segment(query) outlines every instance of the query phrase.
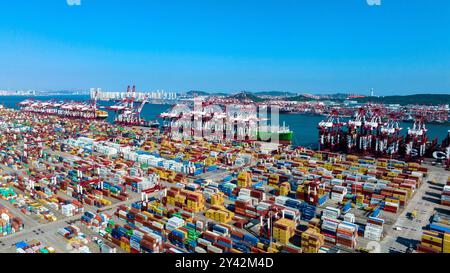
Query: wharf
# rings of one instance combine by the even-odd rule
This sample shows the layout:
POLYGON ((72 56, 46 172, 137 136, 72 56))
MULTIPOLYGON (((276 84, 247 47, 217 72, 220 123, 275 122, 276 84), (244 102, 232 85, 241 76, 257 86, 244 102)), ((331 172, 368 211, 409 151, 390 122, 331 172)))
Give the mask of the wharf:
MULTIPOLYGON (((329 158, 321 160, 324 155, 310 150, 294 150, 271 143, 256 143, 251 146, 210 143, 199 141, 174 141, 164 135, 154 136, 152 130, 133 127, 118 128, 98 120, 87 126, 81 122, 53 117, 45 118, 8 110, 1 110, 4 117, 0 118, 0 129, 4 132, 0 170, 2 186, 11 186, 20 197, 51 190, 51 183, 40 183, 38 187, 31 190, 24 188, 28 180, 45 181, 58 175, 57 188, 52 198, 60 198, 70 203, 80 199, 73 195, 80 185, 89 193, 77 192, 86 200, 99 194, 106 205, 99 206, 86 202, 82 203, 84 212, 107 213, 117 225, 131 225, 130 217, 125 220, 118 216, 118 211, 133 213, 133 217, 142 212, 135 205, 142 205, 142 196, 135 184, 146 184, 142 180, 157 175, 159 189, 148 194, 147 198, 161 203, 165 212, 160 218, 167 225, 168 219, 191 210, 194 220, 182 215, 183 221, 205 225, 197 230, 204 236, 209 224, 230 228, 235 232, 244 236, 257 235, 258 244, 254 245, 251 252, 287 251, 293 245, 300 247, 299 243, 280 244, 278 237, 273 243, 278 250, 263 244, 263 236, 259 236, 260 226, 259 217, 241 216, 222 221, 207 218, 205 211, 218 206, 208 201, 198 201, 212 197, 210 193, 225 194, 222 207, 233 212, 238 201, 249 201, 244 211, 255 210, 263 217, 267 216, 261 206, 292 215, 296 227, 311 227, 314 223, 299 217, 301 209, 278 203, 284 196, 305 205, 315 198, 312 191, 320 197, 328 196, 323 203, 314 204, 314 219, 319 223, 330 208, 340 210, 347 201, 337 201, 330 197, 347 182, 346 188, 363 190, 363 184, 393 186, 395 178, 400 181, 396 190, 407 195, 408 180, 418 186, 394 213, 383 210, 375 218, 385 220, 379 252, 405 252, 408 246, 417 244, 432 215, 437 211, 449 214, 448 208, 440 204, 440 195, 450 176, 450 172, 428 164, 420 166, 409 165, 403 162, 393 162, 350 156, 346 159, 329 158), (100 182, 106 182, 120 187, 122 200, 103 194, 100 182), (176 195, 174 204, 168 204, 167 190, 183 189, 189 200, 185 203, 186 196, 176 195), (33 124, 38 133, 27 130, 15 133, 11 132, 12 119, 19 128, 23 124, 33 124), (252 224, 251 228, 236 225, 240 218, 252 224), (240 181, 240 174, 249 172, 250 181, 240 181), (416 208, 419 216, 412 220, 407 216, 416 208), (49 141, 40 142, 35 140, 40 135, 49 141), (98 181, 87 185, 82 178, 98 181), (388 164, 399 165, 403 167, 390 168, 388 164), (32 149, 26 150, 26 145, 34 145, 32 149), (234 190, 226 190, 225 186, 232 186, 234 190), (255 194, 265 194, 260 199, 255 194)), ((35 239, 54 248, 58 252, 72 252, 67 247, 68 241, 58 234, 58 230, 73 224, 79 226, 84 234, 92 238, 101 236, 81 223, 83 213, 67 216, 47 203, 46 197, 34 200, 53 213, 57 219, 53 221, 47 221, 32 214, 26 214, 9 201, 0 199, 0 204, 24 222, 24 230, 0 238, 0 252, 15 252, 14 246, 17 242, 35 239)), ((350 210, 356 225, 367 226, 373 200, 358 202, 354 196, 349 197, 353 205, 350 210)), ((355 236, 356 244, 352 247, 336 246, 340 252, 355 252, 359 248, 372 248, 373 242, 361 235, 355 236)), ((129 245, 117 245, 118 252, 129 252, 129 245)), ((98 245, 90 243, 90 251, 100 252, 98 245)), ((365 199, 377 199, 368 193, 361 193, 365 199)), ((169 251, 175 247, 171 245, 160 252, 169 251)), ((181 232, 185 227, 176 227, 181 232)), ((124 235, 121 242, 127 241, 124 235)), ((186 251, 184 247, 178 249, 186 251)))

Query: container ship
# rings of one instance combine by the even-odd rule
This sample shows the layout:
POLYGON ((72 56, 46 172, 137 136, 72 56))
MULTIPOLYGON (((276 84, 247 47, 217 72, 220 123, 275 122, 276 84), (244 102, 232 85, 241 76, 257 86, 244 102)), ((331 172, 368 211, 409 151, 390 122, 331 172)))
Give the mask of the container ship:
POLYGON ((224 111, 217 111, 218 109, 209 108, 205 104, 201 110, 194 110, 187 109, 185 105, 176 105, 169 111, 159 115, 164 121, 163 127, 165 132, 172 136, 178 136, 184 139, 197 138, 206 138, 210 140, 217 141, 228 139, 239 141, 257 141, 278 142, 284 144, 292 144, 293 133, 286 125, 280 126, 267 125, 268 119, 259 117, 253 106, 249 105, 238 105, 239 110, 232 113, 224 111))
POLYGON ((263 140, 261 141, 270 140, 277 140, 281 143, 291 143, 293 138, 293 131, 291 131, 284 123, 282 127, 259 127, 258 130, 257 136, 258 140, 263 140))

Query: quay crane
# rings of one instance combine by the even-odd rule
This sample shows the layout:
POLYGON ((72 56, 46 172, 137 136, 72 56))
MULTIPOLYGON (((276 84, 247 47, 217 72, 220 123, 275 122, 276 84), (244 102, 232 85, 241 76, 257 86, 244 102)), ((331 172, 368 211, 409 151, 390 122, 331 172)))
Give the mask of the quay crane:
POLYGON ((85 102, 81 102, 69 101, 58 102, 54 100, 44 101, 33 100, 29 99, 18 103, 18 104, 22 111, 32 113, 42 114, 49 115, 53 115, 70 118, 77 119, 104 119, 108 117, 108 113, 106 111, 98 110, 97 107, 97 97, 98 93, 97 90, 94 94, 94 99, 90 104, 85 102))
MULTIPOLYGON (((180 137, 184 139, 201 138, 206 138, 213 140, 221 141, 225 139, 248 142, 256 139, 258 135, 258 127, 260 121, 264 120, 258 116, 255 109, 250 105, 236 105, 236 111, 228 111, 224 112, 223 109, 216 109, 207 104, 203 103, 199 109, 194 108, 193 110, 184 105, 176 105, 169 111, 161 114, 160 117, 164 119, 164 127, 167 133, 172 137, 180 137)), ((259 133, 261 128, 268 129, 269 125, 265 127, 259 126, 259 133)))
POLYGON ((369 108, 371 116, 370 121, 366 122, 364 125, 365 129, 367 133, 367 149, 363 152, 370 153, 376 153, 378 147, 381 129, 385 123, 384 124, 382 120, 381 109, 377 107, 372 109, 369 108))
POLYGON ((120 112, 133 107, 134 103, 135 93, 135 86, 132 87, 132 90, 129 85, 128 85, 126 93, 124 97, 124 98, 121 99, 118 104, 111 106, 108 107, 108 109, 116 112, 120 112))
POLYGON ((331 113, 328 117, 326 121, 321 121, 318 126, 319 132, 319 150, 329 151, 332 152, 339 151, 342 149, 343 143, 345 140, 345 134, 342 128, 347 123, 340 121, 338 110, 333 109, 331 113))
POLYGON ((100 92, 99 89, 96 89, 93 94, 93 98, 91 104, 91 106, 95 114, 95 118, 98 119, 105 119, 108 117, 108 113, 107 111, 99 110, 97 107, 97 100, 100 92))
POLYGON ((156 121, 147 122, 141 117, 141 113, 145 105, 150 98, 146 95, 141 103, 139 107, 135 107, 136 89, 134 85, 131 90, 129 85, 126 94, 124 98, 117 104, 109 107, 108 109, 115 111, 116 115, 114 122, 117 124, 127 126, 139 126, 146 127, 159 128, 159 123, 156 121))
POLYGON ((400 145, 402 138, 400 135, 401 128, 400 127, 395 114, 390 114, 387 123, 383 124, 380 128, 379 134, 376 141, 375 146, 375 154, 379 156, 383 156, 396 157, 398 154, 400 145))
POLYGON ((408 128, 408 133, 405 140, 405 157, 406 161, 422 161, 426 151, 426 144, 428 139, 427 134, 428 129, 426 127, 424 121, 424 117, 420 115, 416 116, 416 117, 412 128, 408 128))
POLYGON ((443 161, 443 163, 448 170, 450 170, 450 131, 449 129, 446 137, 442 142, 440 151, 435 151, 435 153, 441 154, 439 155, 441 156, 437 155, 433 157, 438 158, 440 157, 443 161))
POLYGON ((368 137, 366 127, 366 120, 367 114, 366 109, 360 107, 356 113, 355 118, 348 122, 347 143, 347 153, 357 153, 359 152, 366 153, 369 147, 368 143, 368 137))

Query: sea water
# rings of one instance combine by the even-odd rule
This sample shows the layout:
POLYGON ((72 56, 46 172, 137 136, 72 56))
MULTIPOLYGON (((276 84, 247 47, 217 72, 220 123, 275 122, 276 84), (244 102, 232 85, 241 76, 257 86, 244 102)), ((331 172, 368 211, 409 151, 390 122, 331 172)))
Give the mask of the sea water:
MULTIPOLYGON (((292 114, 280 114, 280 126, 284 122, 294 132, 293 141, 294 145, 302 146, 312 148, 317 148, 318 132, 318 123, 326 118, 322 116, 292 114)), ((172 105, 162 104, 146 104, 140 115, 147 120, 158 120, 162 125, 162 121, 157 115, 170 109, 172 105)), ((449 129, 450 131, 450 126, 438 124, 426 124, 428 130, 428 134, 430 141, 437 137, 440 144, 446 136, 449 129)), ((90 96, 84 95, 62 95, 60 96, 41 96, 33 97, 33 99, 40 100, 48 100, 53 99, 57 101, 88 101, 90 96)), ((27 97, 21 96, 0 96, 0 104, 1 104, 8 108, 18 109, 18 103, 28 98, 27 97)), ((404 129, 400 132, 405 137, 408 127, 412 127, 412 123, 399 122, 400 127, 404 129)), ((115 102, 109 101, 108 102, 100 101, 97 103, 101 106, 110 106, 115 104, 115 102)), ((112 122, 114 118, 114 111, 109 111, 108 121, 112 122)))

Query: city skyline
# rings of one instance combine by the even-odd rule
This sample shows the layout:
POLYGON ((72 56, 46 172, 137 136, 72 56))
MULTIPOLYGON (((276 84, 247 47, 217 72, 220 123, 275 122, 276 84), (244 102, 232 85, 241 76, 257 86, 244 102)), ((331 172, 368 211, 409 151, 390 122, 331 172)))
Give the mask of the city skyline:
POLYGON ((180 93, 194 90, 231 93, 243 90, 253 92, 274 90, 296 93, 328 94, 337 93, 355 93, 369 95, 372 87, 379 96, 433 93, 450 94, 450 2, 438 0, 429 5, 420 0, 381 1, 381 5, 370 6, 365 0, 339 2, 326 0, 314 1, 284 1, 282 5, 276 1, 230 1, 219 3, 204 1, 172 1, 168 3, 161 1, 133 1, 125 6, 116 1, 82 1, 80 6, 69 6, 65 0, 42 1, 32 0, 0 4, 0 14, 3 19, 0 23, 0 89, 73 90, 86 90, 97 85, 105 90, 124 90, 130 82, 143 90, 172 90, 180 93))

